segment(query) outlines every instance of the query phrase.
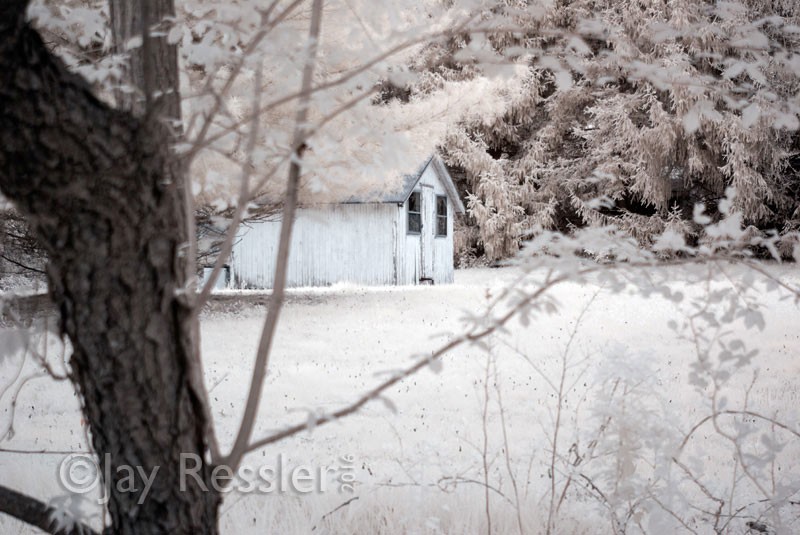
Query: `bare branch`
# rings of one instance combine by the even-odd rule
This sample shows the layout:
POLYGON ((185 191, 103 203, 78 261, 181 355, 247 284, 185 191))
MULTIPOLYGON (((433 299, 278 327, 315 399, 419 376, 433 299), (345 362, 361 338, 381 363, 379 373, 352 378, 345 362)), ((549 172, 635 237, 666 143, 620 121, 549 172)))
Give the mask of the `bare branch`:
POLYGON ((293 145, 301 144, 294 154, 290 166, 282 219, 280 240, 277 254, 272 296, 259 343, 244 415, 231 452, 226 459, 226 464, 235 470, 248 449, 257 414, 267 370, 270 352, 282 305, 288 270, 288 260, 291 237, 297 201, 303 146, 300 142, 304 139, 312 86, 323 8, 323 0, 314 0, 309 32, 308 55, 303 71, 302 88, 304 95, 300 100, 296 119, 293 145))
POLYGON ((7 426, 0 436, 0 440, 9 439, 15 434, 14 427, 14 422, 16 414, 16 410, 18 403, 18 399, 21 392, 25 385, 32 380, 48 376, 47 372, 42 372, 33 374, 26 377, 21 381, 19 383, 17 387, 12 393, 9 414, 9 422, 7 426))
MULTIPOLYGON (((237 232, 250 197, 250 180, 253 168, 253 155, 259 132, 259 122, 255 117, 251 125, 251 129, 246 153, 247 157, 242 169, 242 175, 240 179, 240 189, 238 201, 225 238, 211 273, 194 305, 195 315, 199 314, 202 308, 207 301, 218 279, 225 261, 231 253, 237 232)), ((262 70, 260 64, 256 70, 253 93, 253 106, 257 107, 262 89, 262 70)))
POLYGON ((520 535, 524 535, 525 531, 522 517, 520 495, 517 480, 512 467, 510 447, 510 442, 508 436, 505 409, 503 403, 501 390, 497 376, 497 369, 495 365, 495 375, 494 388, 497 395, 497 402, 501 423, 501 427, 503 442, 503 450, 506 468, 511 482, 514 495, 514 506, 516 514, 517 525, 520 535))
MULTIPOLYGON (((283 157, 271 167, 257 183, 250 188, 249 182, 253 167, 251 156, 255 145, 258 120, 257 115, 252 118, 251 134, 247 152, 248 160, 242 167, 242 173, 240 194, 231 220, 211 274, 204 286, 201 294, 194 303, 195 313, 199 314, 202 307, 208 300, 222 269, 225 261, 230 256, 238 230, 244 220, 244 213, 249 203, 258 197, 260 191, 290 157, 298 152, 309 139, 334 118, 351 109, 359 103, 376 92, 374 87, 355 96, 324 117, 312 128, 307 129, 297 138, 288 155, 283 157)), ((254 96, 261 93, 260 83, 256 87, 254 96)), ((255 78, 260 82, 260 77, 258 73, 255 78)), ((254 108, 258 106, 256 101, 254 108)))
MULTIPOLYGON (((262 13, 262 28, 253 38, 238 59, 220 92, 212 92, 212 86, 214 77, 210 76, 202 93, 213 93, 215 100, 214 106, 206 118, 198 134, 193 147, 185 156, 187 163, 196 155, 200 148, 206 145, 204 141, 213 122, 214 118, 223 106, 222 96, 228 92, 241 72, 247 58, 255 51, 257 47, 273 28, 287 17, 301 4, 304 0, 295 0, 274 18, 270 21, 269 17, 276 6, 278 2, 274 0, 262 13)), ((191 120, 186 132, 192 132, 196 115, 191 120)))
POLYGON ((0 254, 0 259, 4 260, 25 270, 41 274, 46 276, 46 271, 24 264, 9 257, 3 254, 0 254))
MULTIPOLYGON (((332 515, 341 509, 347 506, 353 502, 359 499, 359 496, 355 496, 342 503, 332 510, 325 514, 320 518, 319 524, 325 521, 325 519, 332 515)), ((310 531, 314 531, 317 529, 317 525, 314 525, 310 531)))
POLYGON ((487 354, 484 379, 483 384, 484 397, 482 407, 482 437, 481 454, 484 489, 484 508, 487 524, 487 535, 492 535, 492 527, 491 504, 489 490, 490 486, 489 479, 490 475, 489 470, 491 464, 488 457, 489 436, 488 425, 488 412, 490 399, 489 388, 490 371, 493 363, 493 354, 489 348, 487 354))
POLYGON ((461 483, 465 483, 474 484, 493 492, 510 505, 514 507, 514 503, 498 487, 492 485, 488 485, 483 481, 457 476, 447 476, 439 479, 436 485, 439 489, 447 492, 451 485, 454 487, 461 483))
MULTIPOLYGON (((412 365, 396 374, 365 393, 352 403, 334 412, 322 415, 314 422, 317 427, 357 412, 370 401, 378 398, 387 390, 397 383, 414 374, 456 348, 466 343, 478 342, 504 325, 520 311, 556 285, 569 279, 569 275, 562 275, 552 279, 514 306, 491 325, 477 331, 460 335, 442 346, 428 357, 419 360, 412 365)), ((303 431, 309 427, 305 424, 298 424, 285 429, 249 445, 246 451, 251 451, 287 438, 303 431)), ((599 267, 584 269, 581 274, 597 271, 599 267)))
POLYGON ((794 435, 796 438, 800 438, 800 433, 788 426, 770 417, 748 410, 721 410, 707 416, 702 419, 696 424, 691 429, 686 435, 679 448, 678 452, 681 452, 695 432, 706 423, 714 420, 719 416, 723 415, 744 416, 748 416, 763 420, 794 435))
MULTIPOLYGON (((691 257, 662 261, 643 261, 612 265, 597 265, 581 269, 571 273, 564 273, 553 277, 549 275, 543 284, 533 292, 524 297, 487 327, 466 333, 454 338, 435 351, 431 355, 420 360, 364 393, 353 402, 335 411, 321 414, 313 424, 318 427, 358 412, 369 402, 380 397, 386 390, 428 366, 433 362, 461 345, 477 342, 504 326, 512 319, 555 286, 563 282, 602 271, 611 271, 626 268, 664 267, 704 263, 712 259, 735 261, 741 261, 736 258, 718 257, 691 257)), ((249 444, 246 448, 246 453, 277 442, 309 429, 308 424, 298 424, 290 426, 249 444)), ((799 435, 782 424, 776 422, 777 426, 799 435)), ((710 418, 706 418, 691 431, 693 432, 710 418)), ((750 414, 769 421, 773 419, 754 414, 750 414)), ((505 293, 511 292, 507 287, 505 293)))
POLYGON ((32 450, 28 450, 16 448, 8 448, 0 447, 0 452, 5 453, 29 455, 69 455, 78 453, 88 455, 94 454, 89 450, 50 450, 46 449, 32 450))

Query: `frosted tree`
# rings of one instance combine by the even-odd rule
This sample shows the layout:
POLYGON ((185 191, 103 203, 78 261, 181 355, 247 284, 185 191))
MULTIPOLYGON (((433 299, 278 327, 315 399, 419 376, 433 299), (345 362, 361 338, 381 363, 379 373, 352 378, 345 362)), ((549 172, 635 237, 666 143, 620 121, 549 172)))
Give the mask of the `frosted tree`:
MULTIPOLYGON (((271 345, 280 312, 293 214, 301 195, 335 195, 337 180, 353 181, 352 170, 342 164, 346 155, 361 162, 363 187, 375 188, 376 170, 405 169, 409 132, 394 122, 371 125, 369 101, 392 58, 450 31, 442 25, 431 29, 425 10, 389 2, 374 10, 374 2, 274 1, 265 6, 260 2, 186 2, 175 6, 171 0, 141 0, 104 5, 73 2, 64 5, 13 0, 0 6, 0 190, 26 218, 48 258, 48 291, 60 314, 59 332, 71 341, 68 378, 79 394, 92 445, 111 476, 107 531, 117 533, 216 533, 221 491, 209 481, 215 465, 237 468, 248 452, 306 429, 305 424, 263 439, 253 436, 271 345), (197 337, 198 317, 215 281, 197 291, 193 262, 195 257, 193 201, 206 193, 219 202, 219 210, 229 210, 231 222, 216 268, 225 260, 239 223, 266 195, 279 194, 285 222, 273 297, 264 328, 241 425, 227 453, 220 451, 208 410, 197 337), (161 467, 157 487, 146 503, 119 488, 119 466, 161 467), (178 480, 181 454, 200 458, 199 475, 185 485, 178 480), (323 32, 322 17, 333 19, 325 28, 341 28, 342 32, 323 32)), ((51 533, 92 533, 83 522, 46 504, 0 485, 0 510, 51 533)), ((458 15, 446 21, 458 29, 472 19, 458 15)))
MULTIPOLYGON (((620 2, 558 2, 527 18, 528 32, 493 32, 485 40, 466 35, 432 47, 418 56, 412 66, 422 74, 400 97, 413 102, 448 85, 482 82, 497 69, 454 62, 452 56, 474 61, 493 52, 496 58, 527 58, 526 69, 511 72, 483 96, 494 106, 466 114, 441 144, 448 163, 465 171, 471 216, 479 229, 473 239, 490 260, 507 257, 538 228, 566 230, 587 225, 618 224, 645 246, 666 228, 673 228, 692 239, 698 239, 699 227, 691 221, 694 203, 704 203, 712 217, 718 217, 715 206, 729 185, 737 188, 736 206, 749 226, 786 233, 798 227, 798 177, 797 171, 798 5, 791 2, 728 2, 715 5, 688 1, 671 2, 628 0, 620 2)), ((791 252, 791 243, 785 243, 783 253, 791 252)))

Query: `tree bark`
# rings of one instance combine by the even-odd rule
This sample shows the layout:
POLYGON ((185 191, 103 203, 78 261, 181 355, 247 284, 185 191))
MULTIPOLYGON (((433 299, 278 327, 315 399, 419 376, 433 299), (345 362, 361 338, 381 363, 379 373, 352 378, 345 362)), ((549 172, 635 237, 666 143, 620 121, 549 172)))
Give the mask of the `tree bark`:
POLYGON ((110 477, 108 508, 114 533, 216 533, 219 497, 209 482, 207 406, 192 380, 191 311, 175 297, 186 278, 179 252, 185 240, 180 190, 175 187, 176 163, 169 151, 170 131, 150 114, 140 118, 126 111, 112 109, 94 97, 85 81, 71 72, 47 50, 38 34, 25 21, 26 0, 6 0, 0 4, 0 189, 24 213, 50 259, 47 270, 51 296, 59 310, 62 330, 72 343, 71 376, 81 396, 93 446, 110 477), (140 467, 149 474, 158 466, 157 476, 147 497, 140 505, 142 482, 137 493, 120 486, 120 466, 140 467), (205 485, 191 477, 181 478, 181 454, 193 454, 204 460, 199 476, 205 485))
POLYGON ((165 38, 170 29, 171 20, 175 18, 174 0, 109 0, 111 25, 115 51, 119 54, 129 54, 127 78, 134 91, 117 94, 117 98, 122 108, 131 111, 137 115, 142 115, 155 94, 159 98, 162 116, 179 121, 181 114, 179 92, 179 75, 177 59, 177 47, 168 43, 165 38), (149 42, 143 38, 144 28, 151 28, 151 38, 149 42), (129 50, 129 45, 136 42, 137 38, 141 40, 137 46, 129 50))

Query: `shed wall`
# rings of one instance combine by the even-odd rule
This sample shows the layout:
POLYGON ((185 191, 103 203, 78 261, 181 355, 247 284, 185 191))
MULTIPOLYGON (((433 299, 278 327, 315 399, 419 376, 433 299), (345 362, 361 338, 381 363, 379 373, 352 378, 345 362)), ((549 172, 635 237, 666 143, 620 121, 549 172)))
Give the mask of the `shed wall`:
MULTIPOLYGON (((397 247, 398 269, 398 284, 416 284, 423 275, 422 246, 423 235, 407 234, 407 202, 396 214, 398 234, 397 247)), ((454 278, 453 255, 453 223, 455 214, 454 205, 448 196, 448 229, 446 237, 436 237, 432 238, 433 272, 432 278, 435 284, 452 283, 454 278)), ((434 196, 447 196, 446 190, 434 170, 433 166, 428 166, 413 191, 422 191, 427 187, 432 188, 434 196)), ((435 233, 435 218, 426 213, 427 217, 422 217, 425 223, 422 233, 435 233)))
MULTIPOLYGON (((396 204, 336 204, 318 208, 298 209, 290 249, 287 283, 288 287, 324 286, 339 282, 350 282, 367 285, 389 285, 397 283, 397 265, 395 261, 396 215, 400 210, 396 204)), ((280 220, 255 223, 243 229, 234 248, 232 257, 233 285, 239 288, 272 288, 280 229, 280 220)))

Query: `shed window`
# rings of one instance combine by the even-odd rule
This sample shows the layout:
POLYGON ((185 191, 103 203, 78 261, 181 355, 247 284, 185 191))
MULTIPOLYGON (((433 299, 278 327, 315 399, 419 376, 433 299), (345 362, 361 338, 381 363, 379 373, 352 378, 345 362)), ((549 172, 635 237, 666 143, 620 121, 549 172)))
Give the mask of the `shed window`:
POLYGON ((447 218, 448 214, 447 205, 447 198, 444 196, 436 196, 436 236, 447 236, 447 218))
POLYGON ((421 197, 420 192, 412 192, 408 200, 408 216, 407 231, 411 234, 417 234, 421 233, 422 226, 421 213, 421 197))

